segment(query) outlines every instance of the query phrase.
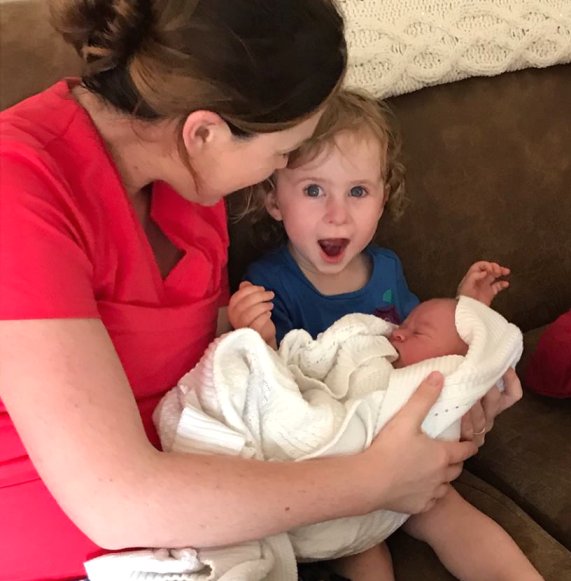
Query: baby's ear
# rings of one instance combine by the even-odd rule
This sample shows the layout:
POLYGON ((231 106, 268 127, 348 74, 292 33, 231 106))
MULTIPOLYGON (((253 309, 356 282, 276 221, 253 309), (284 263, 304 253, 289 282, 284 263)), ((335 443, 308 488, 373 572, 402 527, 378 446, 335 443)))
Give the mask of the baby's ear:
POLYGON ((281 212, 279 208, 278 202, 275 190, 270 190, 265 196, 265 206, 267 211, 271 217, 278 221, 282 221, 282 216, 281 212))

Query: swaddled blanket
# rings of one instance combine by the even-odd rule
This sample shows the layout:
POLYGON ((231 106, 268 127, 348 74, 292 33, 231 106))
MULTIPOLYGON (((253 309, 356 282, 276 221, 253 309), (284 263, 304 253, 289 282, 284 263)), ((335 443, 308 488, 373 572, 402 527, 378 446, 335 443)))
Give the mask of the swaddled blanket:
MULTIPOLYGON (((286 335, 277 353, 268 347, 257 333, 249 329, 234 331, 215 341, 195 368, 181 379, 178 386, 167 394, 156 411, 155 419, 164 449, 181 452, 223 453, 268 460, 293 461, 328 455, 355 453, 367 447, 381 428, 402 406, 425 377, 433 370, 440 370, 446 377, 443 392, 423 423, 423 430, 432 437, 458 438, 460 417, 521 357, 522 338, 519 330, 494 311, 472 299, 461 297, 456 308, 456 324, 459 335, 470 346, 465 357, 454 355, 431 359, 399 370, 391 366, 398 355, 386 338, 394 326, 371 315, 347 315, 314 340, 305 331, 297 330, 286 335)), ((340 519, 304 527, 254 543, 216 550, 194 551, 184 566, 176 553, 136 552, 101 557, 86 564, 90 580, 109 579, 167 579, 188 580, 225 579, 251 579, 296 580, 295 559, 326 559, 359 552, 383 540, 406 521, 407 515, 382 510, 363 516, 340 519), (139 557, 139 563, 131 568, 126 561, 139 557), (120 565, 130 572, 119 577, 120 565), (169 560, 174 576, 167 574, 169 560)))

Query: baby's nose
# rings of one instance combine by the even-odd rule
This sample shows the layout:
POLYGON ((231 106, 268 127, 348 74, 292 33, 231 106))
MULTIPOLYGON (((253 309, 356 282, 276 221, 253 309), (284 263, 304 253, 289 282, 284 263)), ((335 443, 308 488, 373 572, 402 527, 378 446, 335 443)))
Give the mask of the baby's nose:
POLYGON ((406 334, 404 330, 399 327, 397 327, 392 331, 391 336, 391 340, 392 340, 396 342, 401 342, 405 340, 406 334))

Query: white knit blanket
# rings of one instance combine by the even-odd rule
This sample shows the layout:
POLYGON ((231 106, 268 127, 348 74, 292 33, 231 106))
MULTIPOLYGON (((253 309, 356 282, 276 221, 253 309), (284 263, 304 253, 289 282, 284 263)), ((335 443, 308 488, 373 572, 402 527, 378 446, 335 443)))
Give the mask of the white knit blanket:
POLYGON ((491 76, 530 67, 545 67, 559 63, 571 63, 571 0, 339 0, 340 9, 345 13, 349 62, 347 85, 367 90, 379 98, 406 93, 428 86, 450 82, 473 76, 491 76))
MULTIPOLYGON (((423 430, 432 437, 458 438, 460 418, 522 355, 522 338, 520 330, 491 309, 472 299, 460 297, 456 311, 456 327, 469 348, 466 357, 454 355, 432 359, 401 369, 392 369, 396 353, 386 338, 394 326, 372 315, 347 315, 314 340, 303 330, 292 331, 284 338, 278 354, 268 347, 256 332, 246 328, 230 333, 213 342, 198 365, 165 396, 154 414, 164 450, 191 453, 222 453, 266 460, 296 461, 320 456, 355 453, 367 447, 382 427, 402 406, 430 371, 439 370, 446 376, 443 392, 423 423, 423 430)), ((202 581, 214 579, 297 581, 295 560, 325 559, 357 553, 385 539, 406 520, 407 515, 381 510, 364 516, 340 519, 305 527, 256 542, 216 550, 140 551, 103 556, 85 564, 91 581, 154 580, 202 581)))

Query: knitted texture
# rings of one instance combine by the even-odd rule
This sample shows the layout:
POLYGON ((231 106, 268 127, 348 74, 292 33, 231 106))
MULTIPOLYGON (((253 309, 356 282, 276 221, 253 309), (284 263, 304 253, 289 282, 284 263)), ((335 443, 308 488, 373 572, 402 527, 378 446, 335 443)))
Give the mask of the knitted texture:
POLYGON ((492 76, 529 67, 541 68, 556 64, 571 62, 571 0, 339 0, 340 9, 345 13, 349 63, 346 82, 348 86, 364 89, 381 98, 407 93, 428 86, 451 82, 473 76, 492 76))
MULTIPOLYGON (((522 354, 522 333, 493 310, 472 299, 462 296, 457 303, 455 320, 458 333, 469 346, 466 356, 452 355, 426 360, 398 370, 391 367, 398 354, 386 339, 394 326, 372 315, 355 314, 343 317, 315 340, 304 330, 292 330, 282 341, 279 352, 270 349, 256 332, 248 328, 234 331, 213 342, 197 366, 180 380, 179 385, 164 397, 154 416, 164 450, 191 453, 222 453, 266 460, 294 461, 323 456, 356 453, 367 447, 385 423, 403 406, 424 378, 435 369, 445 374, 445 387, 421 426, 430 437, 458 438, 461 416, 494 385, 522 354)), ((406 521, 407 515, 381 509, 368 515, 333 520, 303 527, 253 543, 218 549, 159 553, 146 551, 137 561, 137 553, 106 555, 87 563, 90 581, 176 581, 198 581, 236 579, 284 581, 297 581, 295 559, 326 559, 357 553, 382 541, 406 521)))

